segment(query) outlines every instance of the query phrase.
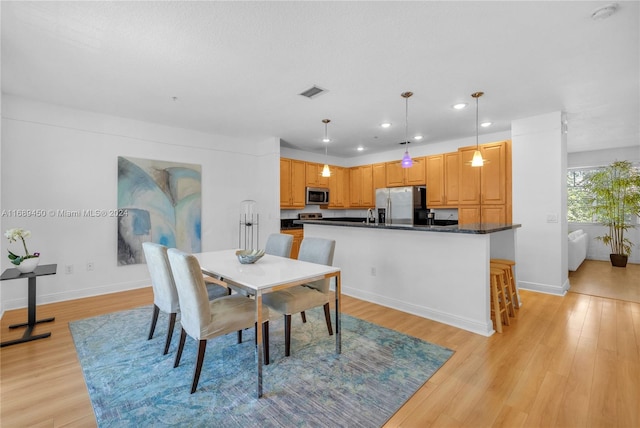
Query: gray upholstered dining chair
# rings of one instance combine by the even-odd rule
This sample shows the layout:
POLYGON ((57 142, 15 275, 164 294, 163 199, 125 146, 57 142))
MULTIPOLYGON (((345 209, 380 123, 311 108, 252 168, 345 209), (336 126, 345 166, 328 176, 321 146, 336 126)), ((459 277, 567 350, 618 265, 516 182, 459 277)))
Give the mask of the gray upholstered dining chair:
MULTIPOLYGON (((253 327, 258 328, 256 324, 256 307, 254 301, 238 294, 228 295, 209 301, 207 294, 204 280, 199 263, 195 256, 188 254, 176 249, 168 249, 168 256, 176 285, 181 311, 181 335, 175 360, 174 367, 179 365, 187 334, 198 341, 199 345, 191 392, 194 393, 197 387, 206 350, 207 340, 216 337, 247 328, 253 327)), ((269 343, 268 328, 269 312, 268 307, 263 307, 263 323, 264 365, 269 364, 269 343)))
POLYGON ((293 236, 291 235, 278 233, 274 233, 269 235, 266 243, 265 250, 266 254, 274 255, 282 257, 290 258, 293 241, 293 236))
MULTIPOLYGON (((330 297, 330 279, 325 279, 289 288, 272 293, 265 294, 262 302, 274 310, 284 314, 285 328, 285 355, 290 356, 291 328, 291 315, 298 312, 302 313, 306 310, 320 306, 324 307, 325 318, 329 335, 333 335, 329 305, 330 297)), ((335 240, 312 237, 303 238, 298 256, 298 260, 325 265, 332 265, 335 247, 335 240)), ((303 322, 307 322, 304 315, 303 322)))
MULTIPOLYGON (((167 247, 156 243, 148 242, 142 244, 151 279, 154 298, 154 307, 148 340, 152 340, 160 311, 169 314, 169 320, 165 345, 163 354, 167 354, 169 349, 173 333, 177 312, 179 309, 179 303, 178 296, 167 254, 167 247)), ((227 295, 228 291, 225 287, 214 284, 207 284, 207 291, 210 300, 227 295)))

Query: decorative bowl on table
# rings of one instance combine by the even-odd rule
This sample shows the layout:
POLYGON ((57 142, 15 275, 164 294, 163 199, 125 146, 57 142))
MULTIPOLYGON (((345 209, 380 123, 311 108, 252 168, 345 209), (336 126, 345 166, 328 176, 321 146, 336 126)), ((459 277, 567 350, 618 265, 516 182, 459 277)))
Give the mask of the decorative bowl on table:
POLYGON ((265 254, 265 250, 239 250, 235 252, 238 259, 241 264, 250 264, 254 263, 258 260, 265 254))

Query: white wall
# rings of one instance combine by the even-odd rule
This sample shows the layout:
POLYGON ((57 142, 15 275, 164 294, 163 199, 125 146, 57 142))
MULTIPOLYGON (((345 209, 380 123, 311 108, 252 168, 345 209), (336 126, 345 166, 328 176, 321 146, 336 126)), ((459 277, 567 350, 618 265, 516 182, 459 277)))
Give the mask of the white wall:
POLYGON ((567 167, 571 168, 590 167, 605 166, 615 161, 627 160, 633 162, 640 162, 640 142, 639 145, 635 147, 617 148, 613 149, 590 151, 569 153, 567 157, 568 158, 567 167))
MULTIPOLYGON (((202 168, 202 251, 234 247, 238 244, 240 201, 247 199, 256 199, 261 216, 261 243, 269 233, 279 231, 279 140, 275 138, 258 141, 243 140, 59 107, 5 95, 2 100, 1 193, 0 202, 2 210, 40 209, 53 210, 114 209, 117 204, 117 157, 122 156, 200 164, 202 168)), ((41 252, 41 264, 58 263, 58 275, 38 278, 37 304, 108 293, 150 285, 146 265, 116 266, 117 230, 116 218, 65 218, 48 215, 44 217, 17 217, 4 215, 1 219, 1 230, 19 226, 31 230, 32 236, 28 241, 28 250, 41 252), (65 274, 66 265, 73 265, 74 274, 65 274), (87 271, 86 262, 94 262, 94 271, 87 271)), ((26 281, 13 280, 0 283, 2 290, 0 306, 3 310, 26 306, 27 292, 26 281)), ((12 266, 5 257, 9 242, 3 238, 1 264, 3 270, 12 266)))
POLYGON ((513 221, 522 225, 518 232, 517 255, 517 274, 520 287, 564 296, 569 286, 568 277, 566 203, 566 167, 567 163, 566 138, 562 131, 562 115, 559 111, 529 118, 512 121, 513 221))

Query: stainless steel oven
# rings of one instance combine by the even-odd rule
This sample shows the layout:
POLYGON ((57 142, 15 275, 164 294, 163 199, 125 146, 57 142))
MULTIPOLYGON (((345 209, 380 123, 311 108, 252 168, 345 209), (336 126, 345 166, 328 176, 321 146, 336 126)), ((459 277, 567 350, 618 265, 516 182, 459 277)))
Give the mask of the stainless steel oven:
POLYGON ((306 205, 312 205, 314 204, 319 205, 325 205, 329 203, 329 188, 322 188, 306 187, 306 205))

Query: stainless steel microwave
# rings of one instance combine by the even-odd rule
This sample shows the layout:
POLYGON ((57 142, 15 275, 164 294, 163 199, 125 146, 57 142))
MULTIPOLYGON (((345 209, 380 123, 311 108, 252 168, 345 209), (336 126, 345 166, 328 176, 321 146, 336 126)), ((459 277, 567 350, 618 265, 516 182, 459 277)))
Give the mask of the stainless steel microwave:
POLYGON ((325 205, 329 203, 329 188, 320 188, 306 187, 306 204, 309 205, 316 204, 321 205, 325 205))

